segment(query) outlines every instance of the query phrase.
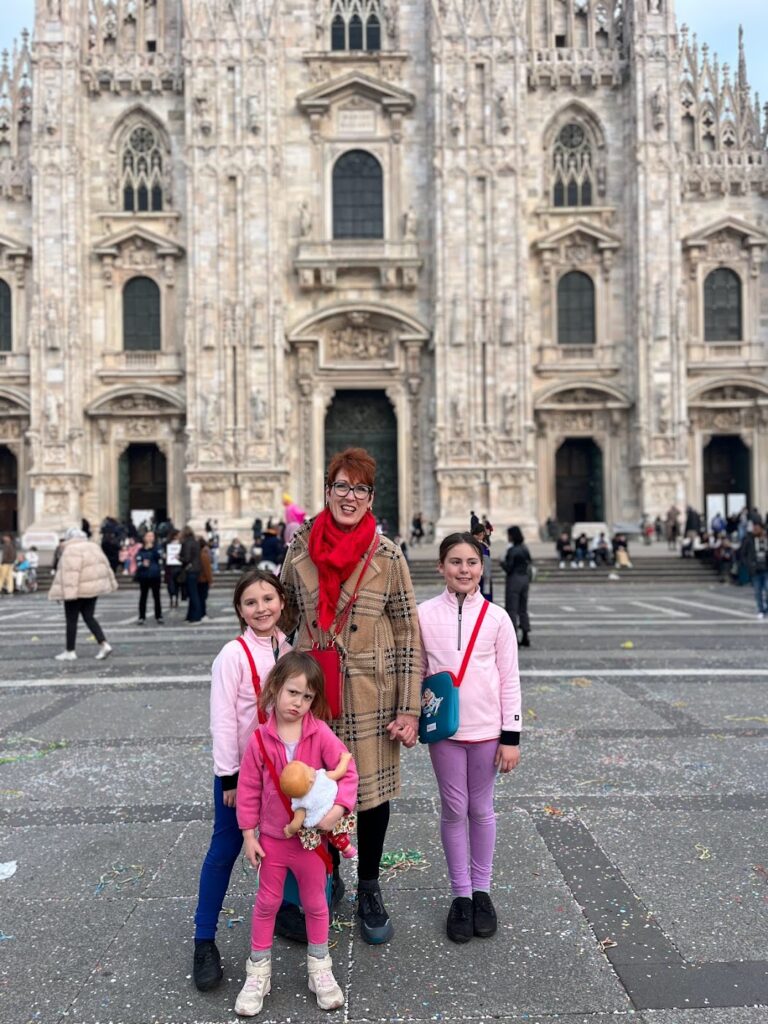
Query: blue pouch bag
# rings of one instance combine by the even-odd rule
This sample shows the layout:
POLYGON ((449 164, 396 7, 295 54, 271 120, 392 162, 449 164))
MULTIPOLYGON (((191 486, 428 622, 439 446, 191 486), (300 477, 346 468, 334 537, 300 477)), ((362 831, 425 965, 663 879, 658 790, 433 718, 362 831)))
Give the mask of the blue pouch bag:
POLYGON ((455 734, 459 727, 459 692, 479 630, 490 603, 484 600, 483 606, 478 615, 473 632, 463 658, 458 676, 446 670, 431 674, 421 682, 421 712, 419 720, 419 741, 426 744, 440 741, 449 738, 455 734))
POLYGON ((432 743, 451 737, 459 728, 459 688, 455 676, 450 671, 442 671, 426 677, 421 683, 421 712, 419 720, 419 739, 421 743, 432 743))

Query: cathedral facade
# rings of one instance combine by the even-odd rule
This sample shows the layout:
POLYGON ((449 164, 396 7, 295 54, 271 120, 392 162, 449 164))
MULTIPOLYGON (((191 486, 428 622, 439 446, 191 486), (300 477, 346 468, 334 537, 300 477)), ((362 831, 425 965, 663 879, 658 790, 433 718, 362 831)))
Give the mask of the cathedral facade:
POLYGON ((441 534, 467 523, 468 508, 531 530, 548 518, 633 523, 687 502, 703 510, 707 494, 737 495, 768 508, 768 175, 765 119, 749 90, 745 60, 731 71, 676 23, 673 0, 38 0, 34 32, 0 68, 0 528, 48 528, 142 509, 197 524, 214 515, 224 531, 242 530, 256 516, 279 512, 284 491, 310 511, 321 506, 327 454, 350 442, 367 445, 379 459, 376 507, 393 532, 421 510, 441 534))

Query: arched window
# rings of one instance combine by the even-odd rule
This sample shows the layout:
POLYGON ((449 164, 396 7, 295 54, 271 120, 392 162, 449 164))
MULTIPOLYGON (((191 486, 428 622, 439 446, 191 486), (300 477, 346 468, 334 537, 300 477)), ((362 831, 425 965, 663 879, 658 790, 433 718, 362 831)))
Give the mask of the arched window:
POLYGON ((583 272, 574 271, 566 274, 559 280, 557 292, 558 320, 558 343, 562 345, 594 345, 596 337, 595 324, 595 290, 593 280, 583 272))
POLYGON ((11 290, 8 284, 4 280, 0 279, 0 351, 9 352, 12 350, 12 303, 11 290))
POLYGON ((161 347, 161 308, 160 289, 154 281, 145 277, 134 277, 127 282, 123 291, 123 346, 125 351, 158 351, 161 347))
POLYGON ((381 0, 331 0, 332 9, 331 26, 331 50, 336 51, 379 51, 381 47, 381 0))
POLYGON ((334 239, 355 238, 383 238, 383 177, 381 165, 369 152, 354 149, 342 155, 335 164, 333 171, 333 235, 334 239))
POLYGON ((727 268, 718 268, 708 275, 704 284, 704 305, 705 341, 742 341, 742 313, 741 280, 735 272, 727 268))
POLYGON ((555 143, 553 157, 553 206, 558 207, 592 206, 594 191, 594 173, 592 153, 587 134, 583 126, 575 121, 565 125, 559 132, 555 143))
POLYGON ((131 212, 163 211, 163 153, 157 133, 148 125, 143 124, 134 128, 127 137, 121 155, 121 185, 123 200, 123 210, 131 212))

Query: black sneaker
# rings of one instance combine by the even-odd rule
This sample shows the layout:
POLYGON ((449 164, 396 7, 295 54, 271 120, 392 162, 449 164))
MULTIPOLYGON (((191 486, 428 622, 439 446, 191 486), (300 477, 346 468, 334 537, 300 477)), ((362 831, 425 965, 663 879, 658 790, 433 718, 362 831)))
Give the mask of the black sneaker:
POLYGON ((358 901, 357 914, 360 919, 362 939, 370 944, 380 944, 388 942, 394 936, 394 928, 384 905, 378 881, 368 883, 359 883, 358 890, 358 901), (361 888, 363 884, 371 888, 361 888))
POLYGON ((292 903, 283 903, 277 913, 275 924, 275 933, 281 937, 297 942, 307 944, 307 937, 305 916, 300 907, 292 903))
POLYGON ((472 898, 474 935, 484 938, 493 936, 497 929, 497 916, 489 894, 483 891, 475 891, 472 898))
POLYGON ((446 928, 448 938, 455 943, 466 943, 471 940, 473 933, 473 900, 468 897, 457 897, 452 902, 447 919, 446 928))
POLYGON ((222 980, 223 974, 220 955, 214 940, 196 940, 193 967, 193 978, 198 991, 210 991, 217 987, 222 980))

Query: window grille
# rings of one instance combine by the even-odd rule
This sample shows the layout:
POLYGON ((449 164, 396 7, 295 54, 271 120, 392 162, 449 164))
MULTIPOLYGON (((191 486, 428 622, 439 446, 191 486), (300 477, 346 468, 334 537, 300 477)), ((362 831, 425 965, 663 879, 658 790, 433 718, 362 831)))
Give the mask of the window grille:
POLYGON ((11 290, 8 284, 4 280, 0 280, 0 351, 9 353, 12 349, 12 299, 11 290))
POLYGON ((161 347, 161 306, 160 289, 154 281, 145 277, 135 277, 127 282, 123 291, 123 346, 125 351, 159 351, 161 347))
POLYGON ((163 211, 163 155, 159 139, 156 134, 149 126, 139 125, 130 132, 123 149, 121 162, 123 205, 125 211, 134 212, 163 211))
POLYGON ((592 206, 594 190, 594 171, 591 147, 585 130, 580 124, 573 122, 565 125, 560 131, 555 142, 553 158, 553 206, 558 207, 592 206))
POLYGON ((362 51, 375 52, 381 50, 381 0, 331 0, 331 50, 336 51, 362 51))
POLYGON ((595 344, 596 333, 595 328, 595 290, 593 281, 587 274, 577 271, 566 273, 559 281, 557 292, 558 322, 558 343, 562 345, 574 345, 591 346, 595 344))
POLYGON ((718 268, 708 275, 704 284, 705 341, 742 341, 742 311, 741 280, 735 272, 727 268, 718 268))
POLYGON ((380 162, 367 151, 353 150, 342 155, 335 164, 333 172, 333 235, 334 239, 355 238, 383 238, 383 174, 380 162))

